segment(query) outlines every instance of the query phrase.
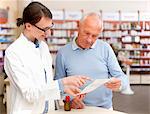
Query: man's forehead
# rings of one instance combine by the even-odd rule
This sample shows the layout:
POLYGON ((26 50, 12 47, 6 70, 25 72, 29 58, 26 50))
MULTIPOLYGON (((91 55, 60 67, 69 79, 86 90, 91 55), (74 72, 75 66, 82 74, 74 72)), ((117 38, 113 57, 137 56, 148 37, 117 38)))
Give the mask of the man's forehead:
POLYGON ((100 19, 92 18, 88 18, 84 20, 80 23, 81 27, 82 25, 85 26, 91 26, 89 25, 100 26, 101 28, 102 24, 102 21, 100 19))
POLYGON ((84 29, 101 29, 102 28, 102 24, 101 23, 93 22, 95 21, 90 21, 88 22, 87 20, 86 22, 81 24, 81 28, 84 29))

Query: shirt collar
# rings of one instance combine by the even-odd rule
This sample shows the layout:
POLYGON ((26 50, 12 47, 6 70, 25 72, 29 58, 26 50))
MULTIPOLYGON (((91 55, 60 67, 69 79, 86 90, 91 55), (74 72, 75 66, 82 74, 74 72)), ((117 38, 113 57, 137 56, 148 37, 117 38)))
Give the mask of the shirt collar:
POLYGON ((76 43, 76 37, 75 37, 72 42, 72 49, 74 50, 81 49, 76 43))
MULTIPOLYGON (((81 49, 83 48, 81 48, 77 45, 76 40, 78 38, 75 37, 72 42, 72 49, 74 50, 81 49)), ((97 40, 96 40, 93 45, 92 45, 90 49, 94 49, 96 46, 97 40)))

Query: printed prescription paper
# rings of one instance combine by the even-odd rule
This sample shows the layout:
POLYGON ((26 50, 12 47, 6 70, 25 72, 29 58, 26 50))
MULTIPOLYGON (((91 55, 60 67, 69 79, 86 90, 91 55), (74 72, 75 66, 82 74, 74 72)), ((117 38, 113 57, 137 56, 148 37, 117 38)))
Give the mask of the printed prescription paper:
POLYGON ((107 82, 111 81, 111 79, 97 79, 95 80, 90 84, 87 86, 78 94, 76 95, 79 95, 91 92, 92 91, 101 86, 107 82))

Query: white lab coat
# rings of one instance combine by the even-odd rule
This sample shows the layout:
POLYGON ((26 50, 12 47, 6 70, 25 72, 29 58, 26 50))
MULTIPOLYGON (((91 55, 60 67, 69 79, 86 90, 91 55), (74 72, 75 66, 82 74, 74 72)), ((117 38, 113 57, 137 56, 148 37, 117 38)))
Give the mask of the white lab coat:
POLYGON ((6 113, 8 114, 38 114, 43 113, 40 111, 43 111, 45 106, 45 100, 49 100, 49 110, 54 110, 54 99, 60 99, 60 93, 58 83, 58 81, 53 81, 52 66, 52 60, 47 44, 43 41, 40 42, 40 44, 39 48, 36 48, 34 43, 30 41, 22 34, 21 34, 19 38, 12 44, 8 47, 5 53, 4 68, 9 78, 10 82, 10 88, 11 92, 10 99, 10 112, 6 113), (46 70, 47 82, 46 84, 44 68, 46 70))

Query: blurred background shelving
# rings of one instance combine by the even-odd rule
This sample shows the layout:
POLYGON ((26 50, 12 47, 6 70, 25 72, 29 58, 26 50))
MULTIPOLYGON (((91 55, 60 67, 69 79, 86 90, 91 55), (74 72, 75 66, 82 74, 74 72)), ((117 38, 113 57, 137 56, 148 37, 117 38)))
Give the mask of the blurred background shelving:
MULTIPOLYGON (((106 41, 111 44, 112 48, 113 48, 115 53, 118 58, 119 62, 122 67, 123 71, 126 72, 126 66, 123 61, 123 59, 128 59, 132 60, 132 64, 130 66, 131 79, 130 79, 132 84, 133 83, 140 84, 145 83, 145 79, 147 84, 150 84, 150 50, 150 17, 149 12, 142 12, 138 11, 132 12, 124 12, 122 11, 110 12, 98 11, 101 16, 104 22, 103 27, 103 31, 100 35, 98 39, 106 41)), ((53 60, 54 61, 55 61, 56 55, 58 50, 63 46, 69 42, 75 37, 77 37, 78 33, 79 20, 83 17, 84 13, 84 10, 73 11, 69 11, 64 9, 60 10, 52 10, 53 16, 54 27, 52 29, 51 36, 49 36, 46 40, 47 43, 49 47, 50 53, 52 54, 53 60)), ((4 54, 6 48, 15 40, 16 36, 16 25, 11 23, 11 24, 6 21, 7 22, 0 24, 0 71, 2 72, 3 68, 4 54)), ((55 62, 53 62, 53 66, 55 66, 55 62)), ((9 10, 5 10, 7 11, 7 16, 9 10)), ((6 20, 7 20, 8 15, 7 17, 6 15, 6 20)))

